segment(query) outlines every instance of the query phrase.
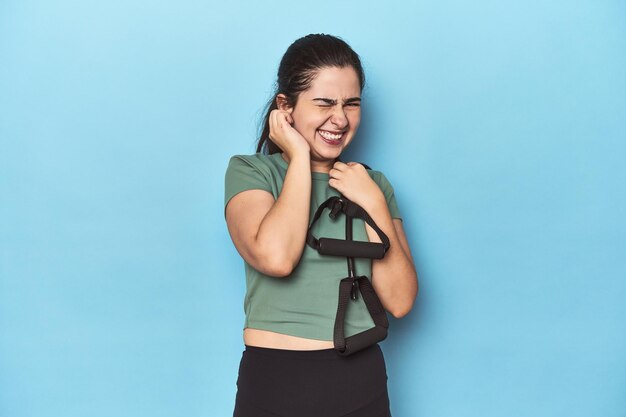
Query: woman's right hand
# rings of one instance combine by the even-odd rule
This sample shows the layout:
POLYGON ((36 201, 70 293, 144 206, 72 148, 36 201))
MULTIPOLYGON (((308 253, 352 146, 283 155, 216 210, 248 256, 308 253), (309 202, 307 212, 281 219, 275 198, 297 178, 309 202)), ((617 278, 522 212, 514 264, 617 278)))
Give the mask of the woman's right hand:
POLYGON ((306 139, 292 126, 293 119, 289 112, 282 110, 276 109, 271 111, 269 119, 270 132, 269 137, 286 155, 290 160, 295 156, 301 153, 310 154, 310 148, 306 139))

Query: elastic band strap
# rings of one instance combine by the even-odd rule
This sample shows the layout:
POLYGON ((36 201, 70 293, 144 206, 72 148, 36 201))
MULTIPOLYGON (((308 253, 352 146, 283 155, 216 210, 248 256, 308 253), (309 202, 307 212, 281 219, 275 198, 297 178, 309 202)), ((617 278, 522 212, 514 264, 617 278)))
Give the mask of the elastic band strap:
POLYGON ((386 338, 389 325, 385 311, 370 282, 366 276, 361 276, 357 278, 348 277, 341 280, 339 287, 338 307, 334 325, 333 343, 338 354, 346 356, 379 342, 386 338), (358 281, 358 288, 362 295, 365 304, 376 326, 363 332, 345 338, 345 317, 350 299, 350 294, 354 281, 358 281))
POLYGON ((365 275, 358 278, 359 288, 367 308, 375 324, 387 328, 389 324, 384 308, 373 287, 369 279, 365 275))
POLYGON ((341 280, 339 287, 338 307, 334 325, 334 348, 341 352, 345 351, 346 346, 344 326, 346 312, 348 304, 350 301, 350 296, 352 285, 355 280, 353 277, 348 277, 341 280))
POLYGON ((378 226, 373 220, 369 214, 361 207, 355 203, 348 201, 347 207, 345 212, 347 216, 352 217, 357 217, 363 220, 371 227, 372 227, 380 238, 384 246, 384 252, 386 253, 390 246, 390 242, 388 237, 378 226))
POLYGON ((315 213, 308 230, 307 235, 307 244, 314 249, 318 250, 319 246, 319 241, 315 238, 311 232, 313 225, 320 217, 324 209, 331 206, 334 202, 340 198, 335 196, 328 199, 319 206, 315 213))

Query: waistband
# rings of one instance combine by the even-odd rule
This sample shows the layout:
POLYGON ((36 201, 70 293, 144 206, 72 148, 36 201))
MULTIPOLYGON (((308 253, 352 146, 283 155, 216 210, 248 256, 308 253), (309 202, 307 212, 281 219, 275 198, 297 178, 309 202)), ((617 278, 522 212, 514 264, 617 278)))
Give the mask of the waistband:
MULTIPOLYGON (((245 352, 249 353, 289 359, 314 360, 346 359, 340 355, 339 355, 335 349, 333 348, 318 350, 291 350, 270 348, 245 345, 245 352)), ((364 354, 369 351, 381 348, 376 344, 350 356, 355 356, 359 354, 364 354)))

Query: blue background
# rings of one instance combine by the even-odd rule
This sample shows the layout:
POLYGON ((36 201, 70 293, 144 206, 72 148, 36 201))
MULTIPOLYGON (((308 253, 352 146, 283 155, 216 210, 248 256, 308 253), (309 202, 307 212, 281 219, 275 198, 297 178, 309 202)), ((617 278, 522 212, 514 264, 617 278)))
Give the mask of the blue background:
POLYGON ((394 186, 422 285, 416 306, 406 318, 392 321, 389 338, 382 344, 386 357, 393 417, 488 416, 626 416, 626 48, 626 4, 622 1, 503 1, 335 2, 231 2, 112 0, 98 2, 7 0, 0 3, 0 415, 10 417, 53 416, 231 416, 242 349, 244 267, 228 236, 223 215, 223 177, 230 155, 253 152, 258 118, 271 92, 279 59, 292 41, 308 33, 330 33, 346 39, 363 58, 368 86, 364 92, 363 123, 347 157, 383 170, 394 186))

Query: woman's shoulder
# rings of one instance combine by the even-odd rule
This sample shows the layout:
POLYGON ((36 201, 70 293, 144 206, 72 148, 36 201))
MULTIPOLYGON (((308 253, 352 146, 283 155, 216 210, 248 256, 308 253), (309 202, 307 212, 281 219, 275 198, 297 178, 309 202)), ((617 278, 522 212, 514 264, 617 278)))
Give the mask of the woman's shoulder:
POLYGON ((269 159, 270 155, 266 155, 261 153, 255 153, 253 154, 236 154, 231 156, 229 162, 239 162, 239 161, 248 163, 253 164, 260 164, 267 163, 268 159, 269 159))
POLYGON ((227 179, 232 178, 253 177, 264 178, 268 181, 276 181, 286 175, 287 168, 287 164, 279 153, 269 155, 261 153, 253 154, 237 154, 230 157, 226 173, 227 179))
MULTIPOLYGON (((240 192, 252 189, 258 189, 267 191, 273 194, 277 199, 277 194, 279 189, 277 185, 281 183, 281 179, 285 174, 281 172, 279 162, 276 161, 276 156, 258 153, 254 154, 237 154, 230 157, 225 175, 225 207, 230 199, 240 192)), ((282 159, 279 153, 278 158, 282 159)))
MULTIPOLYGON (((231 156, 229 161, 229 165, 237 164, 239 165, 244 164, 253 167, 261 169, 274 169, 283 165, 280 160, 284 161, 279 153, 273 154, 253 153, 255 154, 236 154, 231 156)), ((284 163, 286 164, 286 160, 284 163)))

